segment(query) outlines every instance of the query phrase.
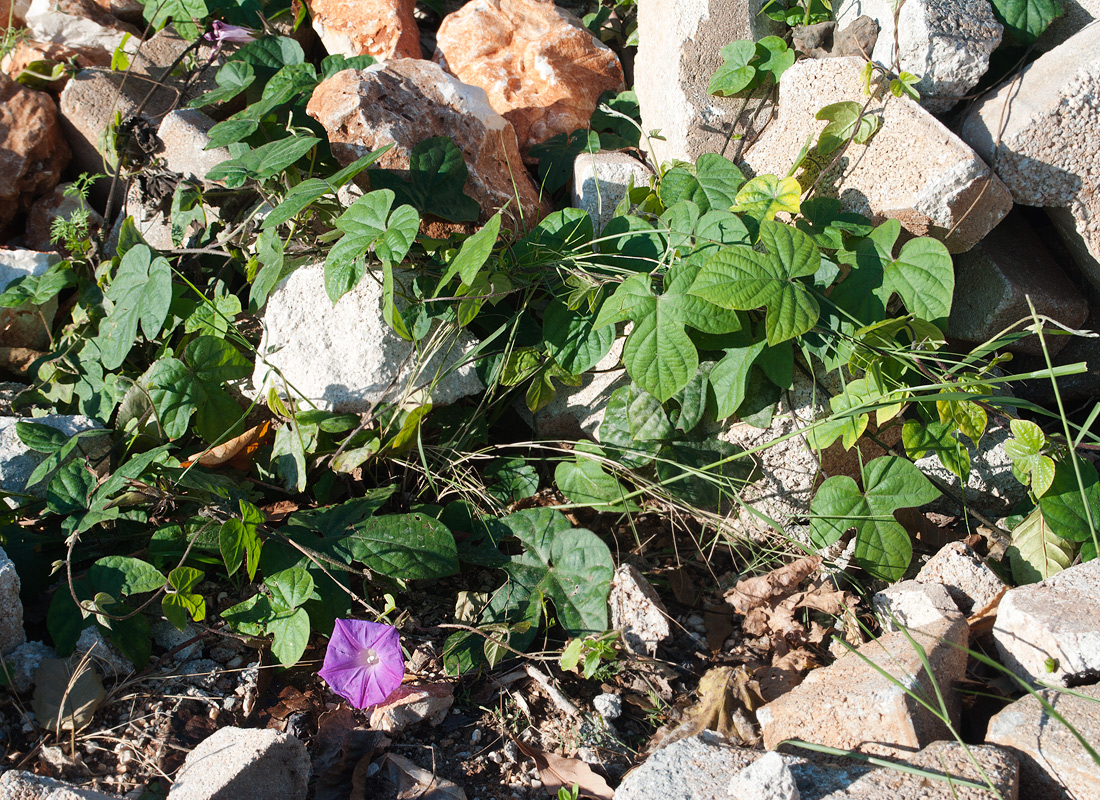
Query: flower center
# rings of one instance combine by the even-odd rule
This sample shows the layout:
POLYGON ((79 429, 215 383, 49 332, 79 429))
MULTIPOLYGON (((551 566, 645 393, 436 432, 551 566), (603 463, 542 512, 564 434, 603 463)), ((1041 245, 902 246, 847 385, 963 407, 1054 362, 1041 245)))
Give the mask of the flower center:
POLYGON ((372 648, 368 648, 360 654, 358 661, 359 661, 360 666, 369 667, 375 666, 381 661, 376 651, 372 648))

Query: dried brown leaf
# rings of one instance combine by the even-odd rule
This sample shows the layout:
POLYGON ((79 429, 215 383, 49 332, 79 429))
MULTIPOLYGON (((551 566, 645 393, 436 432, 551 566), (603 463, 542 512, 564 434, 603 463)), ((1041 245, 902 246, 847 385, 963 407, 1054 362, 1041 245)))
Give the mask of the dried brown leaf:
POLYGON ((734 588, 726 592, 725 598, 740 614, 746 614, 751 610, 774 602, 796 591, 803 580, 817 570, 823 560, 820 556, 807 556, 763 575, 739 581, 734 588))
MULTIPOLYGON (((395 787, 397 800, 466 800, 465 792, 454 783, 426 769, 420 767, 408 759, 393 753, 385 753, 380 762, 381 772, 395 787)), ((359 799, 352 795, 353 800, 366 800, 366 792, 358 791, 359 799)))
POLYGON ((755 710, 764 704, 759 685, 745 666, 712 668, 704 674, 697 689, 698 700, 684 712, 682 723, 671 729, 663 729, 656 734, 650 745, 651 751, 679 740, 694 736, 706 730, 713 730, 733 742, 746 746, 755 746, 760 740, 756 728, 755 710))
POLYGON ((579 788, 580 796, 594 798, 598 800, 613 800, 614 792, 603 777, 593 771, 589 765, 580 759, 562 757, 516 739, 512 739, 520 750, 535 762, 540 774, 540 779, 549 793, 554 794, 561 788, 571 789, 575 783, 579 788))
POLYGON ((192 455, 183 464, 184 468, 192 463, 211 468, 227 465, 246 470, 251 466, 251 456, 258 448, 272 440, 271 421, 267 420, 236 437, 222 444, 192 455))

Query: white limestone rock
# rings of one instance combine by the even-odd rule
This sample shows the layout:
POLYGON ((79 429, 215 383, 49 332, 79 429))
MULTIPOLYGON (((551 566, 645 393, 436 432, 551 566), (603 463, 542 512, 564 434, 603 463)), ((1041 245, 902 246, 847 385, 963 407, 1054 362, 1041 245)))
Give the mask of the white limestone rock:
POLYGON ((270 294, 263 316, 264 332, 252 381, 260 398, 273 386, 282 394, 325 410, 356 413, 366 411, 380 402, 398 402, 418 391, 421 399, 442 406, 485 388, 468 359, 477 342, 467 332, 431 334, 418 345, 437 338, 441 340, 438 349, 428 357, 415 351, 413 344, 400 338, 382 318, 382 278, 380 270, 369 270, 360 283, 333 306, 324 287, 323 264, 319 263, 297 269, 270 294))

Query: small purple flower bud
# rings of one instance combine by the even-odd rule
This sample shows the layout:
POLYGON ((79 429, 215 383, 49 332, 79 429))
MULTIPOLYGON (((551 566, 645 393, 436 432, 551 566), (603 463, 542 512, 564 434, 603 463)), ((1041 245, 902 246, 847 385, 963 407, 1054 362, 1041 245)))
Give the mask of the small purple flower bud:
POLYGON ((212 24, 213 30, 203 35, 204 40, 216 43, 219 47, 226 42, 245 43, 253 41, 256 36, 256 32, 246 27, 231 25, 215 19, 212 24))
POLYGON ((382 702, 401 684, 405 668, 398 632, 393 626, 360 620, 337 619, 319 675, 327 682, 334 692, 348 700, 354 707, 362 709, 382 702))

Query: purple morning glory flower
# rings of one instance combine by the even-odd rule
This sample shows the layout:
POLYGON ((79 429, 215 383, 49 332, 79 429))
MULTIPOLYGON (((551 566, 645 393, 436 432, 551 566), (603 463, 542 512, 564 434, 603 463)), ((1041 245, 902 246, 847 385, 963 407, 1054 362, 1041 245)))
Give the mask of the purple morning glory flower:
POLYGON ((360 620, 337 619, 326 653, 323 666, 319 674, 335 692, 360 709, 383 702, 401 684, 405 668, 398 632, 393 626, 360 620))
POLYGON ((255 40, 255 31, 245 27, 228 24, 216 19, 212 24, 213 30, 203 35, 205 41, 214 42, 219 49, 225 42, 246 43, 255 40))

